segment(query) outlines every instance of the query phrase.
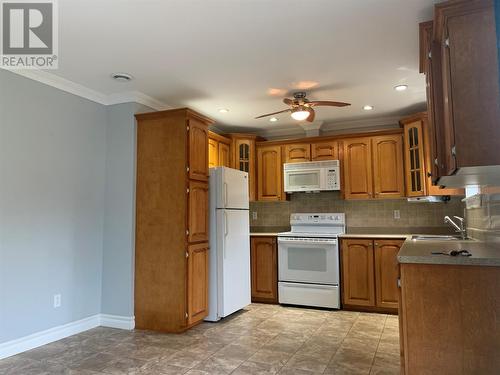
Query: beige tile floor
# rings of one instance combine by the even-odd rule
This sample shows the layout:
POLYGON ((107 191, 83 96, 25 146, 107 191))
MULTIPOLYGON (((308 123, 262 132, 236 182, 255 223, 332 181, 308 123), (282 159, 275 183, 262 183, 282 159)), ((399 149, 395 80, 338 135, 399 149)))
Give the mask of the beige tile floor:
POLYGON ((127 331, 105 328, 97 328, 0 361, 0 375, 50 375, 67 374, 78 375, 131 374, 186 374, 195 375, 218 374, 295 374, 300 375, 323 374, 399 374, 398 320, 396 316, 340 311, 330 311, 270 305, 252 304, 243 311, 218 323, 203 323, 183 334, 164 334, 142 331, 127 331))

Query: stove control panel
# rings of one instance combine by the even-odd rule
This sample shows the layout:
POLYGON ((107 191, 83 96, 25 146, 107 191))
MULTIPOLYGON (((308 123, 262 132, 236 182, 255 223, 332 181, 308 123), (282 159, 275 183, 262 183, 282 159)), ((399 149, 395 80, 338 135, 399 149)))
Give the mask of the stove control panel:
POLYGON ((291 214, 290 223, 292 225, 343 225, 345 222, 345 217, 344 213, 295 213, 291 214))

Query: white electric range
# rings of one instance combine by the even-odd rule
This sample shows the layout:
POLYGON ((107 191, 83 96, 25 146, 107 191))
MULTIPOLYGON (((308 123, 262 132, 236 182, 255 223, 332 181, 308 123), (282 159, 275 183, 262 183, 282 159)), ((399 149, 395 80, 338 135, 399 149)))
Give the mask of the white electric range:
POLYGON ((297 305, 332 308, 340 308, 340 277, 339 256, 338 235, 345 233, 345 217, 343 213, 297 213, 290 216, 291 231, 278 233, 278 289, 279 303, 297 305))

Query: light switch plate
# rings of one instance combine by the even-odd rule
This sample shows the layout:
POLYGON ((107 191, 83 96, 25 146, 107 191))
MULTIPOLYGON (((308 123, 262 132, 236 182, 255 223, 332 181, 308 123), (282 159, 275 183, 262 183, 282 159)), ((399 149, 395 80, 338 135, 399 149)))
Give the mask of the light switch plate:
POLYGON ((394 219, 399 220, 400 218, 400 210, 394 210, 394 219))

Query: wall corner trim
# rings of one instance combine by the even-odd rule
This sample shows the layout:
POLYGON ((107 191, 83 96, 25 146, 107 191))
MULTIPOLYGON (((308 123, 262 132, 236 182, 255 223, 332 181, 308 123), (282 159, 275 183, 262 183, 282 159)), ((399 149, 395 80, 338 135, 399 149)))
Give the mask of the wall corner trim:
POLYGON ((0 343, 0 360, 62 339, 100 326, 114 328, 129 330, 133 330, 135 326, 135 317, 130 317, 102 314, 97 314, 86 318, 55 327, 13 340, 2 343, 0 343))

